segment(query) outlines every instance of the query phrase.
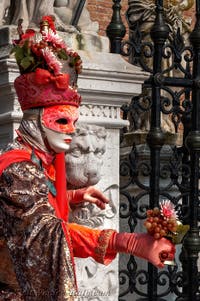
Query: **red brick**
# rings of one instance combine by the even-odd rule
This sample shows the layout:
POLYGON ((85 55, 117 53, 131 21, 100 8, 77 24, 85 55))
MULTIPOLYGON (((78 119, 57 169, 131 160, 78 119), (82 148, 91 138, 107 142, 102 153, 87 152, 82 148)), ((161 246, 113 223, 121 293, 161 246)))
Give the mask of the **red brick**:
MULTIPOLYGON (((106 29, 111 20, 112 14, 112 8, 113 4, 114 4, 112 0, 88 0, 87 3, 87 7, 90 13, 90 16, 93 21, 97 21, 99 24, 99 34, 105 36, 106 34, 106 29)), ((123 20, 125 26, 127 26, 127 24, 124 16, 128 6, 128 0, 122 0, 121 3, 122 8, 121 11, 122 20, 123 20)))

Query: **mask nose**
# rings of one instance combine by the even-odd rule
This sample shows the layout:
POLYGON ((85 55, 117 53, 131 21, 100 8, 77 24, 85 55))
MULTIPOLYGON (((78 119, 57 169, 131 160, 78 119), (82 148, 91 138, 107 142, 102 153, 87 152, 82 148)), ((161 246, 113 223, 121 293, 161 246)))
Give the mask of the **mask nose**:
POLYGON ((75 132, 75 127, 73 123, 69 123, 67 127, 66 134, 68 133, 71 134, 75 132))

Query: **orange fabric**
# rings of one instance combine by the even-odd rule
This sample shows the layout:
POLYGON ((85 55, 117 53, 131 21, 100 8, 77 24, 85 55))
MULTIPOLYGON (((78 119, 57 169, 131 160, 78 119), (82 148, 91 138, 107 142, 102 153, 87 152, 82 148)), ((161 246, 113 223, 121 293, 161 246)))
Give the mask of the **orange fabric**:
POLYGON ((110 229, 105 230, 93 229, 80 225, 73 223, 68 224, 68 229, 69 229, 72 242, 73 252, 75 257, 85 258, 90 257, 94 258, 97 262, 102 263, 106 265, 110 263, 115 257, 117 253, 116 251, 112 250, 108 247, 109 245, 109 241, 115 232, 114 230, 108 230, 110 229))

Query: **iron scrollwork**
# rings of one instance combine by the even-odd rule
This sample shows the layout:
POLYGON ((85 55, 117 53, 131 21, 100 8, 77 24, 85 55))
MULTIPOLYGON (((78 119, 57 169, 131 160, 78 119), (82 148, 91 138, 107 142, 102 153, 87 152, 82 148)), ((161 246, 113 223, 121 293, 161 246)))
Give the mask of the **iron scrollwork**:
MULTIPOLYGON (((131 233, 143 230, 143 221, 146 217, 146 210, 158 205, 159 201, 167 198, 173 202, 183 223, 190 224, 190 230, 187 235, 176 259, 177 265, 173 267, 166 267, 163 271, 159 271, 150 264, 142 264, 138 259, 131 256, 126 267, 120 271, 121 289, 119 300, 123 301, 134 295, 134 300, 153 301, 163 301, 172 299, 178 301, 200 300, 200 273, 197 263, 200 246, 199 226, 200 220, 199 193, 200 133, 200 16, 200 2, 196 0, 196 11, 197 21, 192 34, 182 18, 182 28, 178 25, 176 18, 176 32, 173 26, 164 1, 158 0, 153 6, 155 15, 148 33, 141 29, 142 23, 138 19, 134 24, 129 21, 130 35, 129 40, 121 43, 121 54, 129 58, 131 63, 139 66, 149 73, 149 77, 144 83, 141 95, 134 97, 129 106, 123 107, 124 117, 129 119, 131 124, 128 130, 124 130, 122 134, 122 147, 128 136, 132 138, 132 145, 129 138, 129 154, 123 157, 121 161, 121 198, 120 215, 123 225, 127 224, 131 233), (189 39, 183 39, 183 27, 188 29, 189 39), (145 140, 137 142, 137 135, 145 136, 145 140), (169 127, 163 125, 163 121, 170 121, 169 127), (148 118, 148 122, 144 127, 144 123, 148 118), (168 139, 172 133, 173 139, 168 139), (176 137, 182 138, 179 142, 176 137)), ((133 15, 135 3, 135 11, 143 12, 137 8, 140 3, 144 7, 144 2, 137 0, 130 0, 128 13, 130 18, 130 3, 133 15)), ((188 2, 187 8, 192 6, 192 1, 188 2)))

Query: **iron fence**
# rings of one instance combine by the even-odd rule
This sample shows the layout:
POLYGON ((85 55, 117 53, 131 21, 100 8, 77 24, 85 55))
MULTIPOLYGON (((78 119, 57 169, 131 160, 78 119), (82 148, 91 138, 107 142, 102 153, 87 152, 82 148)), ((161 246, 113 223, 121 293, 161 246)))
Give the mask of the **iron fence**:
MULTIPOLYGON (((199 226, 200 222, 199 190, 200 130, 200 1, 196 0, 196 23, 187 40, 178 23, 173 28, 173 22, 177 21, 173 15, 173 20, 169 19, 165 8, 162 0, 152 1, 147 1, 155 10, 155 17, 150 19, 151 27, 147 38, 147 31, 141 30, 142 26, 141 19, 135 18, 133 23, 131 18, 137 11, 141 11, 144 7, 144 1, 130 0, 127 15, 129 27, 129 40, 121 42, 126 32, 120 16, 121 1, 113 0, 113 13, 112 20, 107 29, 107 33, 111 43, 111 52, 120 53, 129 58, 130 62, 141 67, 150 74, 143 85, 142 94, 132 98, 131 103, 127 106, 122 106, 123 116, 131 121, 132 129, 124 129, 122 133, 122 145, 129 149, 122 156, 120 167, 121 183, 121 196, 120 215, 122 224, 126 223, 129 227, 130 232, 144 230, 142 225, 145 218, 147 209, 158 206, 160 200, 167 199, 171 200, 179 213, 179 217, 184 224, 189 224, 190 228, 178 252, 177 262, 176 266, 168 266, 163 270, 158 270, 150 264, 143 266, 132 255, 126 264, 126 268, 120 269, 120 283, 121 287, 119 300, 134 300, 159 301, 163 300, 192 301, 200 300, 200 274, 198 264, 198 257, 200 250, 199 226), (163 126, 163 120, 170 123, 170 130, 166 130, 163 126), (148 119, 150 124, 145 126, 145 130, 141 130, 142 123, 148 119), (128 137, 129 144, 125 141, 128 137), (138 143, 138 134, 140 138, 138 143)), ((184 18, 181 23, 184 25, 184 18)))

